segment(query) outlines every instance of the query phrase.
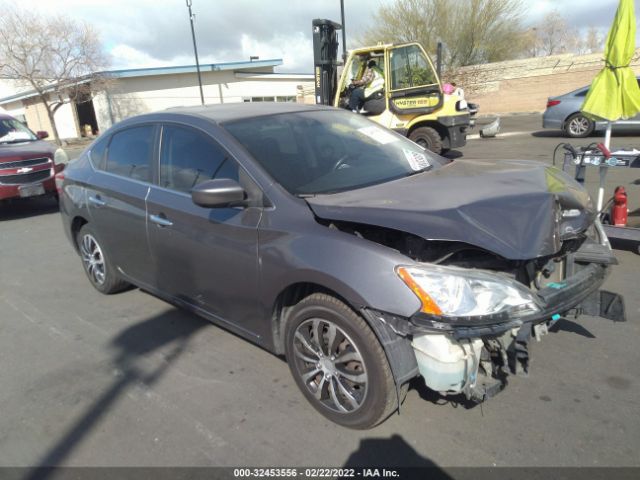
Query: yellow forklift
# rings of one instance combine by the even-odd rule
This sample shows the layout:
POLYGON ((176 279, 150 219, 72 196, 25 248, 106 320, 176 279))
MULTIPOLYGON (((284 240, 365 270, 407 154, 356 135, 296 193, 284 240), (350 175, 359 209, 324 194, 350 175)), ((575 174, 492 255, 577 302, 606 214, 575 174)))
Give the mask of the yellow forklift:
POLYGON ((466 145, 466 132, 472 125, 468 105, 460 96, 444 94, 439 78, 440 60, 436 69, 422 46, 416 42, 398 45, 384 44, 352 50, 346 57, 340 79, 337 78, 338 56, 338 42, 337 31, 341 29, 341 24, 325 19, 313 19, 314 70, 316 103, 348 109, 348 100, 352 90, 352 80, 361 78, 370 61, 374 60, 384 81, 382 87, 373 92, 365 92, 364 106, 360 113, 368 116, 379 124, 403 134, 413 141, 438 154, 466 145))

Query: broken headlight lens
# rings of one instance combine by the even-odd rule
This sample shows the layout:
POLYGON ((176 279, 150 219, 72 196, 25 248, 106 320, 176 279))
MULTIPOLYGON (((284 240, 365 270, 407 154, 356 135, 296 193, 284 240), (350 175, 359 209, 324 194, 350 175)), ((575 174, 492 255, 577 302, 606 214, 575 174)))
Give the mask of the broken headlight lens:
POLYGON ((401 266, 396 269, 397 274, 418 297, 422 304, 421 311, 428 314, 449 317, 474 317, 500 314, 507 315, 512 318, 535 313, 539 310, 532 293, 522 285, 508 278, 487 272, 451 267, 434 266, 430 267, 401 266))

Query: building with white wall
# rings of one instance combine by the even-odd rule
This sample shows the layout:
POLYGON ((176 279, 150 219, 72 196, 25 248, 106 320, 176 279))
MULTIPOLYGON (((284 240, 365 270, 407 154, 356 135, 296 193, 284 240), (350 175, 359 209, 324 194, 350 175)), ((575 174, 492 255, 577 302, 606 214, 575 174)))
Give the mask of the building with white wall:
MULTIPOLYGON (((118 70, 104 72, 108 81, 92 91, 92 97, 83 102, 70 100, 56 112, 55 119, 60 137, 64 139, 80 137, 88 130, 95 134, 106 129, 116 122, 133 115, 161 110, 171 107, 201 104, 196 65, 183 66, 118 70)), ((297 74, 275 73, 274 68, 282 63, 282 59, 273 59, 200 65, 205 104, 264 101, 301 101, 303 91, 313 88, 313 74, 297 74)), ((33 89, 0 98, 0 106, 10 114, 26 122, 32 130, 51 130, 46 110, 33 89)))

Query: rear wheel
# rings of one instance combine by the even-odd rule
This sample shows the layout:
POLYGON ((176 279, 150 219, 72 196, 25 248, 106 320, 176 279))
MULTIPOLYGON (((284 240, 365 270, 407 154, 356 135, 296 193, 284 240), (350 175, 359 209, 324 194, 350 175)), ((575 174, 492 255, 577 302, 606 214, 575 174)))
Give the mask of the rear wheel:
POLYGON ((438 132, 433 127, 419 127, 412 131, 408 138, 423 147, 437 154, 442 153, 442 140, 438 132))
POLYGON ((568 117, 565 123, 564 129, 567 136, 574 138, 583 138, 589 136, 593 131, 595 127, 594 122, 580 113, 575 113, 568 117))
POLYGON ((285 326, 285 345, 287 361, 296 383, 306 398, 319 412, 332 421, 349 428, 360 429, 371 428, 385 419, 397 408, 397 396, 391 370, 382 346, 373 332, 363 319, 341 301, 329 295, 317 293, 305 298, 292 309, 285 326))
POLYGON ((80 229, 77 235, 76 240, 84 269, 87 276, 92 285, 99 291, 104 294, 112 294, 123 290, 130 285, 119 277, 115 268, 111 263, 108 255, 92 228, 87 224, 80 229))

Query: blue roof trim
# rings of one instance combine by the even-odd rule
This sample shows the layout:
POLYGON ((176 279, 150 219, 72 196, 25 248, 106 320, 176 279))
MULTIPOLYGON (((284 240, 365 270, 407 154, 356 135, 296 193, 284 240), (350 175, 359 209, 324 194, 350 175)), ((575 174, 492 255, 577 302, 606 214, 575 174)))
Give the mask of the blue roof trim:
MULTIPOLYGON (((101 72, 116 78, 124 78, 185 73, 195 73, 197 70, 195 65, 184 65, 182 66, 158 67, 131 69, 113 70, 101 72)), ((211 64, 204 64, 200 65, 201 72, 231 70, 251 68, 274 67, 282 65, 283 59, 270 59, 268 60, 246 61, 211 64)))

